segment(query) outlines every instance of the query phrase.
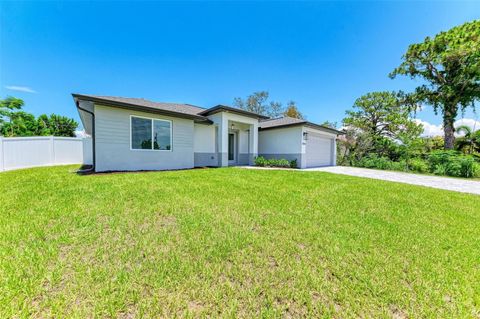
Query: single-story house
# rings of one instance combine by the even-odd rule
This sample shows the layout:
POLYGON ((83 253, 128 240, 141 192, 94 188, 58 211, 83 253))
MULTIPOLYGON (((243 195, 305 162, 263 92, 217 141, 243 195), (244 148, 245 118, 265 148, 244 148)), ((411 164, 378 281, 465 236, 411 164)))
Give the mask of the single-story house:
POLYGON ((219 105, 208 109, 186 104, 154 102, 143 99, 76 94, 72 94, 86 133, 92 136, 93 143, 93 162, 95 171, 154 170, 180 169, 209 166, 219 167, 234 165, 253 165, 255 157, 296 159, 300 168, 335 165, 336 161, 336 138, 340 131, 303 120, 288 117, 272 119, 262 115, 223 105, 219 105))

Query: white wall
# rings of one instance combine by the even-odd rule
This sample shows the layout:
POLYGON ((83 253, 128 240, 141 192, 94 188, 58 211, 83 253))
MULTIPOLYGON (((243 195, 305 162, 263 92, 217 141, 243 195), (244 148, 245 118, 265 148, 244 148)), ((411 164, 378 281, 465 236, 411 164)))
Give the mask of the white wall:
POLYGON ((194 152, 207 153, 215 153, 216 151, 215 139, 216 129, 214 125, 194 124, 194 152))
MULTIPOLYGON (((336 139, 337 135, 333 133, 325 132, 325 131, 312 128, 308 127, 304 127, 303 130, 305 133, 316 136, 331 140, 331 146, 329 150, 325 151, 329 153, 330 159, 330 164, 328 164, 333 166, 336 165, 336 139)), ((308 161, 308 155, 302 158, 302 160, 301 167, 304 168, 308 166, 307 160, 308 161)), ((302 153, 307 153, 307 141, 304 141, 302 145, 302 153)))
POLYGON ((274 129, 265 130, 259 131, 258 144, 258 154, 302 154, 302 143, 303 135, 302 126, 295 126, 293 127, 289 127, 274 129))
POLYGON ((243 130, 250 129, 250 134, 243 132, 246 134, 241 133, 239 137, 240 141, 238 150, 240 155, 247 154, 244 159, 242 157, 241 162, 247 162, 253 165, 253 159, 258 153, 258 120, 259 119, 224 111, 207 116, 218 127, 217 131, 218 151, 219 161, 218 166, 229 166, 228 155, 228 133, 231 128, 231 124, 234 124, 234 130, 243 130), (249 138, 249 140, 245 140, 245 138, 249 138), (247 150, 249 146, 251 150, 247 150))
POLYGON ((239 134, 238 141, 239 145, 238 148, 238 152, 244 154, 248 154, 249 152, 248 145, 249 147, 249 132, 248 132, 245 130, 239 130, 238 133, 239 134))
POLYGON ((95 105, 95 129, 96 171, 148 170, 158 170, 194 168, 194 153, 193 149, 194 145, 194 124, 193 120, 167 116, 157 114, 110 107, 107 106, 95 105), (130 115, 135 115, 150 118, 159 119, 163 119, 172 121, 172 135, 173 142, 171 151, 144 150, 131 150, 130 145, 130 115))
POLYGON ((40 166, 45 166, 67 164, 92 164, 91 157, 91 139, 44 136, 38 137, 18 137, 8 138, 0 137, 0 171, 40 166))

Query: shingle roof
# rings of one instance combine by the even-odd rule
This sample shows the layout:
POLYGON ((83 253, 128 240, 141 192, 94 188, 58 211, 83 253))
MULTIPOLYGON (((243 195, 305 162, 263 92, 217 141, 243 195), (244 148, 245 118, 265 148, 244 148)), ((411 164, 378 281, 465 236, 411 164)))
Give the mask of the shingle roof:
POLYGON ((269 117, 263 115, 233 107, 222 105, 218 105, 211 108, 204 110, 198 114, 208 116, 206 115, 214 114, 218 112, 225 111, 240 114, 246 116, 255 118, 260 119, 268 119, 269 117))
POLYGON ((304 125, 313 128, 325 131, 336 134, 344 134, 344 132, 328 127, 321 125, 316 124, 305 120, 289 117, 282 117, 280 118, 264 120, 259 122, 259 128, 262 130, 278 128, 297 125, 304 125))
POLYGON ((72 94, 75 99, 91 101, 98 103, 111 104, 115 106, 134 108, 143 108, 149 110, 154 110, 162 112, 192 117, 198 120, 209 121, 206 116, 217 112, 224 111, 236 113, 260 119, 267 119, 268 117, 262 115, 223 105, 218 105, 208 109, 188 104, 175 103, 155 102, 140 98, 132 98, 107 96, 76 94, 72 94))
POLYGON ((280 117, 282 118, 270 119, 259 122, 259 127, 262 128, 270 128, 280 126, 297 125, 307 123, 307 121, 295 118, 289 117, 280 117))
POLYGON ((151 101, 141 98, 133 98, 119 97, 109 96, 87 95, 73 94, 74 97, 79 98, 93 99, 101 101, 118 103, 125 104, 129 104, 133 106, 142 106, 148 108, 184 114, 195 115, 205 110, 205 108, 200 107, 188 104, 175 103, 155 102, 151 101))

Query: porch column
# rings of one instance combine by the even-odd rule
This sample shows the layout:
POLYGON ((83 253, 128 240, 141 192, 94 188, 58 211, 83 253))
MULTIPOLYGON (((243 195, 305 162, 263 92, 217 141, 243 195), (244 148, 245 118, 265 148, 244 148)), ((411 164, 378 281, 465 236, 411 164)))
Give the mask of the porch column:
POLYGON ((218 123, 218 128, 217 132, 218 136, 218 166, 221 167, 228 166, 228 119, 224 116, 223 115, 218 123))
POLYGON ((258 123, 254 123, 249 126, 250 133, 249 134, 249 165, 254 165, 254 160, 256 159, 254 158, 258 156, 258 123))

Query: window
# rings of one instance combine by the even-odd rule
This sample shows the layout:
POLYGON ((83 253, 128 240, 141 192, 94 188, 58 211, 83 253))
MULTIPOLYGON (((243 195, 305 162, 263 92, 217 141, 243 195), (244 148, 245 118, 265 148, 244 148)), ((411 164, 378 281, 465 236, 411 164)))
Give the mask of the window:
POLYGON ((171 138, 171 121, 136 117, 131 115, 131 149, 136 150, 171 150, 172 139, 171 138))

